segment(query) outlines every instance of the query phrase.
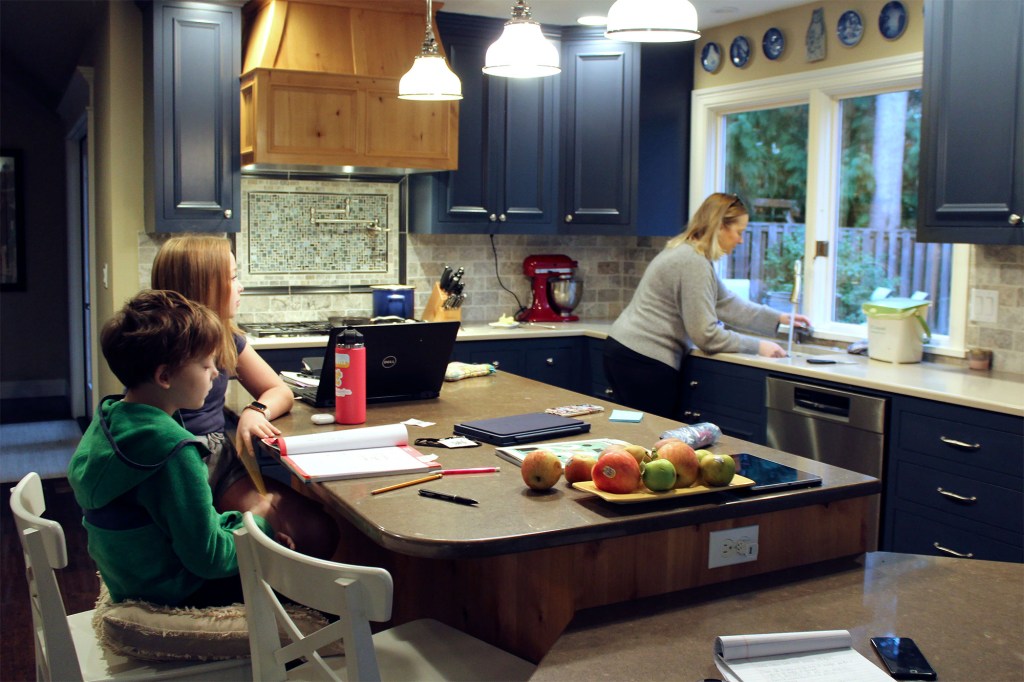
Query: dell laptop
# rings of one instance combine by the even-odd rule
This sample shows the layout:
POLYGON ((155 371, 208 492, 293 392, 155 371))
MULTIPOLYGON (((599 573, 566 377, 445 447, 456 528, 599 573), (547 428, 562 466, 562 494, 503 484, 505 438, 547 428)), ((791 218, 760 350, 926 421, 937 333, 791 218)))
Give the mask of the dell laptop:
MULTIPOLYGON (((366 387, 368 403, 417 400, 435 398, 439 395, 447 366, 450 360, 460 323, 456 321, 363 325, 354 327, 362 335, 366 349, 366 387)), ((334 403, 335 348, 338 335, 346 328, 336 327, 331 330, 328 342, 318 363, 308 362, 310 370, 319 372, 319 384, 314 387, 299 387, 290 385, 297 398, 321 408, 332 407, 334 403)))

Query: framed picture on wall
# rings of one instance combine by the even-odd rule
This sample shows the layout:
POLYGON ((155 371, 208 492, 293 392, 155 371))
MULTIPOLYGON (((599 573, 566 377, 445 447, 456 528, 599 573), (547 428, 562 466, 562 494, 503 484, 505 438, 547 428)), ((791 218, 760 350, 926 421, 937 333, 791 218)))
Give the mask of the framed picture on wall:
POLYGON ((23 199, 23 166, 20 152, 13 150, 1 150, 0 155, 0 290, 9 291, 25 290, 24 206, 23 199))

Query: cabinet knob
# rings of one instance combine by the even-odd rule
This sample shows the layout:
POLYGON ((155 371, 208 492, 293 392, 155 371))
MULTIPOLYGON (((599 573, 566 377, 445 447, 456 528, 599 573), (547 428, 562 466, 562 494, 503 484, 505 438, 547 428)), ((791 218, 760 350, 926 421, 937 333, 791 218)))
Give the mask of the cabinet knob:
POLYGON ((497 221, 497 217, 495 213, 494 215, 493 213, 488 216, 489 221, 494 222, 496 222, 497 221))
POLYGON ((570 223, 573 222, 573 218, 572 214, 567 214, 564 219, 566 223, 570 223))
POLYGON ((500 214, 498 217, 498 221, 501 222, 506 222, 506 214, 500 214))
POLYGON ((607 396, 612 396, 615 394, 614 393, 613 389, 609 387, 604 390, 604 394, 607 396))
POLYGON ((1011 214, 1009 217, 1009 225, 1020 225, 1022 221, 1021 215, 1017 214, 1011 214))
POLYGON ((554 366, 555 363, 554 358, 548 357, 545 361, 546 365, 550 366, 554 366))
POLYGON ((232 209, 225 209, 223 213, 225 219, 231 219, 233 215, 233 213, 232 209))
POLYGON ((495 369, 496 369, 500 367, 500 362, 496 360, 495 360, 490 363, 495 369))
POLYGON ((693 389, 697 388, 699 385, 699 381, 697 380, 692 380, 689 382, 689 386, 692 390, 693 389))

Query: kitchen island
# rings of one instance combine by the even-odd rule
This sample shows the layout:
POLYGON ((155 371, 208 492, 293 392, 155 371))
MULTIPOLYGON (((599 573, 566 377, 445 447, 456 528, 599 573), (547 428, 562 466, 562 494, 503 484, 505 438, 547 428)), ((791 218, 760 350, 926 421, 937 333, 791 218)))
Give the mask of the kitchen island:
MULTIPOLYGON (((304 488, 337 515, 342 532, 337 560, 387 568, 395 579, 393 624, 424 617, 434 617, 535 662, 548 652, 577 611, 863 553, 866 548, 868 510, 882 486, 877 479, 724 436, 712 449, 721 453, 750 452, 822 476, 821 487, 762 494, 722 492, 685 499, 630 505, 615 505, 561 483, 551 491, 536 494, 524 486, 518 468, 498 458, 492 445, 465 449, 419 448, 436 455, 444 467, 502 465, 499 473, 459 476, 431 483, 430 487, 481 501, 475 508, 419 497, 416 486, 371 496, 371 490, 416 476, 379 477, 312 484, 304 488), (759 553, 757 561, 712 569, 707 568, 710 532, 753 525, 759 527, 759 553)), ((437 400, 371 405, 366 425, 394 423, 413 418, 434 424, 426 428, 410 427, 410 439, 449 437, 455 422, 542 410, 547 407, 592 401, 588 397, 502 372, 446 384, 437 400)), ((592 424, 592 432, 581 437, 610 437, 651 446, 674 422, 648 415, 638 424, 609 423, 608 416, 614 405, 605 402, 606 412, 581 417, 592 424)), ((310 424, 311 409, 298 403, 292 413, 274 421, 286 435, 334 429, 310 424)), ((247 401, 236 395, 233 405, 238 408, 247 401)))

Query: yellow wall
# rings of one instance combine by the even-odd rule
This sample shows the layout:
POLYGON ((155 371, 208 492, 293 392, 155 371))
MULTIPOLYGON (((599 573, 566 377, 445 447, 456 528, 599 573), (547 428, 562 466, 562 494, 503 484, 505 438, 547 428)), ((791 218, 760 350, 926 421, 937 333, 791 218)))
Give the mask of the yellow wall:
POLYGON ((696 47, 695 74, 695 89, 709 88, 814 70, 921 51, 923 47, 923 0, 902 0, 908 15, 907 26, 901 37, 891 41, 882 37, 878 27, 878 17, 887 0, 825 0, 703 31, 696 47), (825 59, 807 63, 805 41, 813 10, 823 7, 826 40, 825 59), (836 36, 836 27, 839 17, 847 10, 857 10, 864 20, 864 31, 861 41, 853 47, 845 47, 836 36), (765 32, 773 27, 781 30, 785 38, 785 49, 781 57, 773 61, 764 56, 761 43, 765 32), (744 68, 736 68, 729 59, 729 48, 733 39, 740 35, 746 36, 751 46, 751 57, 744 68), (707 73, 700 64, 700 55, 707 42, 716 42, 722 47, 722 63, 715 73, 707 73))
MULTIPOLYGON (((94 86, 94 154, 93 163, 95 188, 94 227, 95 242, 91 275, 95 284, 93 305, 96 340, 102 326, 138 289, 138 234, 144 230, 143 180, 142 13, 133 2, 106 3, 108 14, 101 28, 95 57, 94 86), (103 280, 104 264, 107 268, 107 284, 103 280)), ((119 392, 123 389, 95 348, 98 357, 94 398, 119 392)))

